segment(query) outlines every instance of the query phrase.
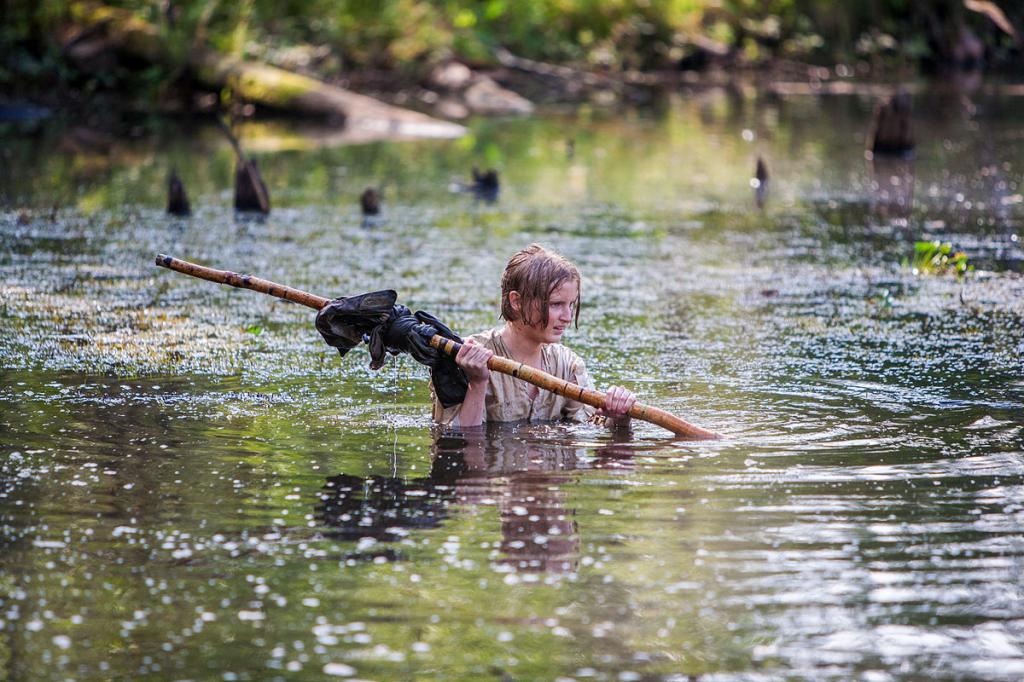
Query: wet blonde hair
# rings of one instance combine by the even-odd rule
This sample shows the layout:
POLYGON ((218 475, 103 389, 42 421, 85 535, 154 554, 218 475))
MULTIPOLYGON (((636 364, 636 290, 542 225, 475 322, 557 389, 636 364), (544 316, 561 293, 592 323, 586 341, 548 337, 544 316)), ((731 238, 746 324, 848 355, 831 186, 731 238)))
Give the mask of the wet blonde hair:
POLYGON ((579 271, 573 263, 564 257, 538 244, 534 243, 511 257, 506 265, 501 282, 501 317, 510 322, 520 322, 532 326, 538 323, 548 325, 548 309, 551 293, 568 280, 577 284, 574 321, 577 328, 581 302, 581 279, 579 271), (508 297, 513 290, 520 294, 520 313, 515 312, 508 297), (540 320, 533 319, 534 311, 540 313, 540 320))

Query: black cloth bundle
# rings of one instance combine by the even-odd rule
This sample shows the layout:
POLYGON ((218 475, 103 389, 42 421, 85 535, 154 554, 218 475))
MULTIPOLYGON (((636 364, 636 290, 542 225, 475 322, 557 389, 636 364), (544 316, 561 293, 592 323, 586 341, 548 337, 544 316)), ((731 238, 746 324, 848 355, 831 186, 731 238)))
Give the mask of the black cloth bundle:
POLYGON ((372 370, 383 366, 388 352, 394 355, 404 352, 408 353, 417 361, 429 367, 432 382, 439 400, 445 408, 463 402, 468 386, 467 379, 452 357, 430 346, 430 340, 435 333, 460 343, 462 339, 435 317, 422 311, 413 312, 404 305, 397 304, 397 293, 391 289, 334 299, 319 311, 316 318, 316 327, 328 344, 336 348, 342 356, 365 340, 369 348, 372 370))

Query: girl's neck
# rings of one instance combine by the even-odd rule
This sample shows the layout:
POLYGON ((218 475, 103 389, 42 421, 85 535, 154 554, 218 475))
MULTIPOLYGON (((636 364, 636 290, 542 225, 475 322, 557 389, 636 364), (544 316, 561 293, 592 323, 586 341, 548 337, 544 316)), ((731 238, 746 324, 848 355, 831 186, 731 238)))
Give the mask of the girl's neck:
POLYGON ((540 367, 542 356, 541 349, 543 344, 531 335, 528 330, 507 321, 500 334, 503 342, 514 360, 533 366, 540 367))

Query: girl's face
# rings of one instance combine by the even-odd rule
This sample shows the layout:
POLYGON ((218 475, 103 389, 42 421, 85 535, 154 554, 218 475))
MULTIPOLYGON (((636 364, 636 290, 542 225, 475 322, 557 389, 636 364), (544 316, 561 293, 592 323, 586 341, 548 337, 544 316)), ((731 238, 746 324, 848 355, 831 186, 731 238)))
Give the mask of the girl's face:
MULTIPOLYGON (((548 320, 546 325, 539 321, 535 325, 524 326, 535 334, 535 340, 541 343, 559 343, 567 327, 573 323, 577 298, 579 291, 578 284, 572 280, 565 280, 553 290, 549 298, 547 313, 548 320)), ((537 319, 542 316, 533 316, 537 319)))

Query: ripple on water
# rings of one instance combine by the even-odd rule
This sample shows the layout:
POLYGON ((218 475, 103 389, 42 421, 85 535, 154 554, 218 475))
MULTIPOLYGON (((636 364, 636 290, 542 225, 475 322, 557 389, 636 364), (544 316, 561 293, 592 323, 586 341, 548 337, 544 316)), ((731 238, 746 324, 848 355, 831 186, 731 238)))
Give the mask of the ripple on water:
POLYGON ((223 194, 234 152, 198 134, 160 148, 186 172, 197 212, 187 221, 163 216, 164 167, 109 155, 101 179, 74 170, 82 194, 66 195, 66 161, 35 138, 7 142, 32 145, 17 194, 48 208, 0 212, 0 474, 0 615, 15 677, 258 679, 310 675, 399 679, 408 676, 633 679, 1017 679, 1022 677, 1021 524, 1024 520, 1020 358, 1024 342, 1024 287, 1014 193, 1019 148, 989 140, 1016 140, 1017 113, 962 117, 960 99, 919 109, 936 134, 922 137, 909 209, 899 213, 872 189, 882 178, 853 144, 871 113, 860 97, 748 102, 777 134, 756 136, 777 171, 766 210, 750 211, 750 145, 736 124, 733 98, 712 90, 642 117, 535 118, 477 126, 473 145, 384 144, 260 156, 281 200, 263 221, 236 217, 223 194), (426 371, 404 358, 372 373, 361 349, 343 359, 321 343, 308 309, 156 269, 156 251, 248 272, 329 297, 394 286, 402 302, 437 314, 462 333, 495 325, 498 280, 508 255, 536 239, 578 260, 584 275, 582 324, 567 337, 599 385, 632 385, 644 401, 731 436, 715 443, 678 442, 646 423, 622 439, 590 426, 512 427, 481 440, 430 434, 426 371), (953 242, 984 270, 966 278, 917 275, 899 264, 921 237, 953 242), (502 156, 504 197, 488 206, 442 191, 481 151, 502 156), (398 188, 382 221, 361 228, 354 199, 381 172, 398 188), (565 125, 579 129, 574 160, 564 159, 565 125), (51 212, 52 196, 68 196, 67 206, 51 212))

